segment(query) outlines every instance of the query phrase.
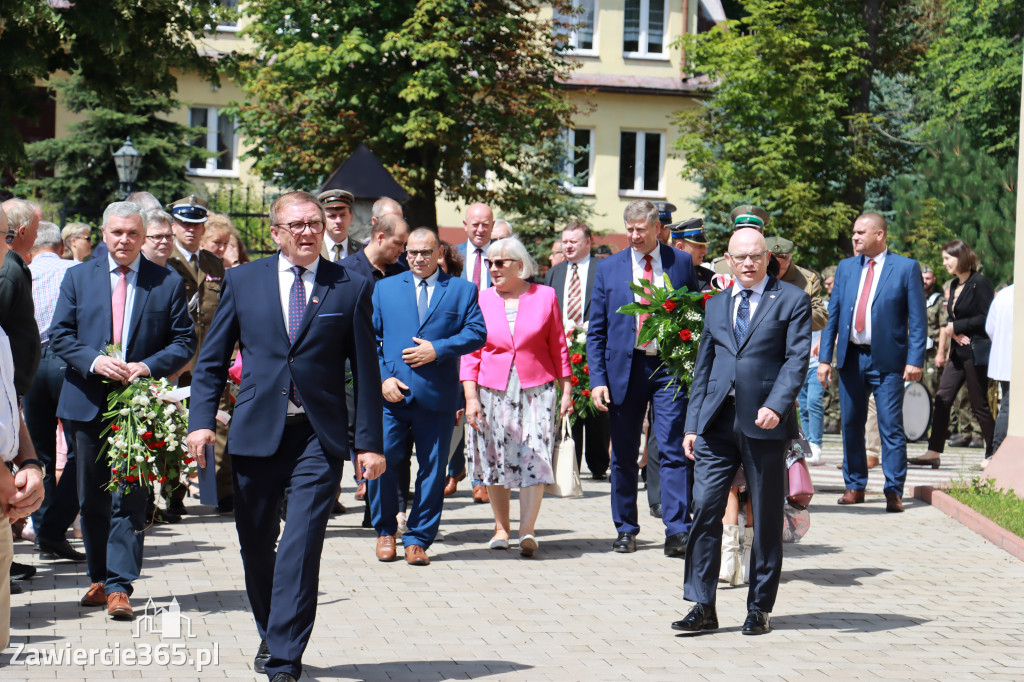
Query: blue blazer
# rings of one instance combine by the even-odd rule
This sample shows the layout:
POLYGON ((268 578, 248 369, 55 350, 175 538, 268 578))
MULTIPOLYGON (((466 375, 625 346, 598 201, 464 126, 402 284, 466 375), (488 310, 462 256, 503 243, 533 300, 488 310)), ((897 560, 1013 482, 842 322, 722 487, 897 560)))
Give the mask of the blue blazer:
MULTIPOLYGON (((872 331, 871 360, 874 368, 882 372, 903 374, 906 364, 923 368, 927 336, 926 304, 919 262, 889 251, 886 255, 871 308, 871 327, 872 331)), ((833 290, 829 303, 829 320, 822 334, 819 358, 820 362, 832 362, 834 352, 837 367, 842 368, 845 364, 855 310, 862 266, 862 255, 841 260, 838 266, 833 290)))
POLYGON ((423 324, 418 321, 415 277, 410 271, 380 281, 373 292, 373 322, 377 343, 377 353, 381 378, 395 377, 409 387, 409 394, 403 402, 407 405, 415 401, 418 407, 435 412, 455 412, 459 407, 459 396, 462 392, 459 377, 460 357, 481 348, 486 340, 487 330, 478 302, 478 292, 471 283, 440 271, 423 324), (431 342, 437 355, 436 361, 416 368, 410 367, 402 358, 402 350, 415 346, 414 336, 431 342))
MULTIPOLYGON (((107 257, 103 256, 70 268, 64 277, 50 330, 50 342, 53 349, 68 365, 57 408, 57 416, 64 419, 86 422, 96 418, 107 409, 107 397, 114 384, 105 378, 89 372, 94 360, 111 343, 112 329, 111 288, 107 257)), ((163 378, 182 368, 191 358, 197 344, 193 323, 188 313, 183 280, 177 273, 152 263, 143 257, 140 261, 127 342, 123 344, 123 356, 126 362, 142 362, 148 366, 153 377, 163 378)))
MULTIPOLYGON (((627 248, 596 263, 596 276, 591 299, 587 343, 588 364, 592 386, 609 386, 612 402, 618 404, 625 399, 637 332, 635 316, 616 313, 618 308, 634 301, 634 296, 627 284, 633 280, 631 248, 627 248)), ((663 270, 668 276, 674 288, 684 286, 694 293, 699 289, 690 255, 666 245, 659 245, 663 270)))
POLYGON ((770 277, 748 327, 748 331, 741 344, 737 345, 733 328, 733 305, 732 286, 717 294, 705 303, 706 316, 691 387, 686 417, 686 433, 704 434, 714 421, 730 391, 734 389, 737 418, 744 434, 750 439, 787 440, 798 436, 797 416, 793 406, 806 377, 811 343, 811 300, 802 289, 770 277), (760 407, 768 407, 783 417, 775 428, 766 430, 754 425, 760 407))
POLYGON ((201 350, 192 379, 189 430, 214 429, 216 412, 236 342, 243 357, 241 381, 226 447, 233 454, 268 458, 276 452, 283 436, 290 384, 294 382, 307 415, 327 456, 347 459, 350 455, 346 401, 346 360, 351 360, 356 408, 354 448, 383 453, 381 388, 372 325, 371 282, 339 265, 320 257, 310 299, 295 343, 289 343, 280 298, 277 254, 227 271, 219 304, 201 350))
MULTIPOLYGON (((461 255, 464 265, 461 277, 472 284, 472 273, 469 268, 467 257, 467 248, 471 245, 468 241, 455 246, 461 255)), ((485 289, 491 286, 491 282, 488 268, 481 261, 481 290, 485 289)), ((482 257, 486 258, 487 246, 482 247, 484 253, 482 257)))

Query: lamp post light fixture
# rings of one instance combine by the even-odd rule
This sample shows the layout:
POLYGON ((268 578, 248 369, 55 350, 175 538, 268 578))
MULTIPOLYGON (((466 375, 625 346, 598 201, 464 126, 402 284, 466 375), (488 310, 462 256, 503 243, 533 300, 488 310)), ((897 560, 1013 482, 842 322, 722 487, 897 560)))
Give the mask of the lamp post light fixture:
POLYGON ((133 146, 129 135, 122 147, 112 154, 120 184, 121 190, 126 198, 132 191, 132 185, 137 179, 144 156, 133 146))

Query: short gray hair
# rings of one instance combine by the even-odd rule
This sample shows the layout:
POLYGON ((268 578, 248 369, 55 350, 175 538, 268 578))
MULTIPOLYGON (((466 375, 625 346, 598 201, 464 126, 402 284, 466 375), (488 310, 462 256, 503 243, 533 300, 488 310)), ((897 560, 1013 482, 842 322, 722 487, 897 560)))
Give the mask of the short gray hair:
POLYGON ((174 220, 173 216, 162 209, 144 210, 144 221, 147 226, 147 232, 149 224, 164 224, 172 228, 174 225, 174 220))
POLYGON ((52 222, 40 221, 36 239, 33 245, 33 250, 52 249, 58 251, 62 243, 60 228, 52 222))
POLYGON ((146 214, 137 203, 124 201, 125 202, 114 202, 108 205, 104 211, 102 221, 103 227, 105 228, 110 217, 128 218, 138 216, 141 218, 144 233, 146 232, 147 224, 146 214))
POLYGON ((35 209, 39 206, 29 200, 14 198, 3 203, 3 209, 6 215, 8 226, 8 232, 15 233, 18 229, 30 225, 35 219, 35 209))
POLYGON ((517 237, 507 237, 491 243, 487 250, 486 255, 488 260, 494 260, 503 257, 520 261, 522 265, 521 278, 526 280, 534 276, 537 270, 536 265, 526 248, 517 237))
POLYGON ((650 201, 644 200, 636 200, 629 203, 624 210, 623 217, 625 223, 635 222, 643 220, 647 225, 660 227, 659 213, 657 208, 650 201))
POLYGON ((400 217, 404 217, 404 213, 401 204, 395 200, 389 197, 381 197, 372 205, 371 212, 371 217, 380 220, 385 215, 390 214, 394 214, 400 217))

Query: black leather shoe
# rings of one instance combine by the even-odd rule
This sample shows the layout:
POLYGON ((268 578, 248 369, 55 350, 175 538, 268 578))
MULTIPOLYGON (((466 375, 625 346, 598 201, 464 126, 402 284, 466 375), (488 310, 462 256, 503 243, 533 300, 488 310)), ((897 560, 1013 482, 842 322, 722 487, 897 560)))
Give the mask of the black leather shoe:
POLYGON ((969 445, 971 438, 968 434, 958 433, 953 435, 948 439, 947 444, 952 447, 966 447, 969 445))
POLYGON ((253 666, 254 671, 258 673, 265 673, 265 667, 271 656, 269 649, 265 640, 262 640, 257 653, 254 659, 253 666))
POLYGON ((296 678, 288 673, 278 673, 272 678, 271 682, 296 682, 296 678))
POLYGON ((667 537, 665 542, 664 551, 665 556, 677 558, 684 558, 685 556, 689 537, 689 533, 685 532, 680 532, 667 537))
POLYGON ((217 512, 223 514, 232 513, 234 508, 233 501, 233 495, 228 495, 220 500, 216 508, 217 512))
POLYGON ((13 580, 19 580, 30 579, 36 574, 37 570, 34 566, 27 565, 16 562, 12 562, 10 568, 10 578, 13 580))
POLYGON ((616 541, 615 541, 612 546, 613 551, 620 553, 631 553, 636 551, 636 546, 635 535, 628 533, 622 532, 618 534, 616 541))
POLYGON ((189 512, 181 500, 171 500, 167 506, 168 510, 180 517, 189 514, 189 512))
POLYGON ((696 603, 683 619, 673 622, 671 626, 674 630, 693 632, 699 632, 705 630, 714 630, 719 628, 715 604, 708 604, 696 603))
POLYGON ((75 562, 82 562, 86 561, 86 555, 73 549, 69 542, 65 537, 57 541, 50 541, 42 539, 36 539, 35 548, 39 551, 44 554, 44 558, 57 558, 75 562))
POLYGON ((12 580, 10 583, 10 594, 14 595, 15 594, 20 594, 24 592, 23 588, 12 580))
POLYGON ((663 508, 662 504, 658 503, 650 506, 650 513, 652 517, 661 518, 663 517, 663 508))
POLYGON ((331 513, 332 516, 341 515, 345 514, 347 510, 343 503, 337 500, 334 503, 331 513))
POLYGON ((750 609, 742 628, 742 634, 747 635, 758 635, 765 634, 771 631, 770 622, 770 614, 756 609, 750 609))

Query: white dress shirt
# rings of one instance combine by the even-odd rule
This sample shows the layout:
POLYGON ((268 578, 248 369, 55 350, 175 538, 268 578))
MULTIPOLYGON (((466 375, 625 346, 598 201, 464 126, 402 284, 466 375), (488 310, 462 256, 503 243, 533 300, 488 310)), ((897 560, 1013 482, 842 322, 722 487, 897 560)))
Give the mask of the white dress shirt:
POLYGON ((988 311, 985 324, 985 330, 991 341, 991 347, 987 372, 989 377, 998 381, 1011 381, 1012 360, 1013 330, 1014 285, 1009 285, 997 293, 988 311))
POLYGON ((859 345, 870 345, 872 324, 871 319, 871 311, 887 253, 887 249, 873 258, 863 257, 858 288, 853 302, 854 308, 853 321, 851 325, 850 342, 859 345), (856 331, 856 316, 868 268, 868 262, 873 260, 875 263, 873 277, 867 303, 865 319, 865 327, 862 333, 856 331))
MULTIPOLYGON (((643 275, 645 267, 644 257, 648 255, 652 257, 651 263, 653 271, 653 286, 657 288, 664 288, 663 268, 661 259, 660 242, 650 254, 645 255, 630 246, 631 264, 634 283, 642 287, 648 283, 643 275)), ((653 340, 645 346, 641 346, 638 341, 635 346, 639 350, 641 350, 648 354, 654 354, 657 350, 657 341, 653 340)), ((642 300, 640 295, 634 293, 634 301, 638 303, 642 300)), ((640 329, 639 316, 637 316, 637 331, 638 339, 640 329)))
POLYGON ((342 247, 338 261, 345 259, 348 255, 350 237, 347 236, 342 242, 336 242, 329 236, 325 229, 324 234, 324 244, 327 252, 332 260, 334 259, 334 250, 335 246, 339 245, 342 247))
POLYGON ((414 274, 413 276, 414 290, 415 298, 418 304, 421 282, 426 282, 427 294, 427 304, 428 310, 439 276, 440 268, 437 268, 431 275, 424 279, 420 278, 414 274))
MULTIPOLYGON (((591 262, 591 257, 588 253, 580 262, 576 264, 580 285, 580 312, 582 316, 586 306, 586 290, 590 264, 591 262)), ((567 261, 567 270, 561 298, 563 303, 562 308, 563 320, 568 322, 569 296, 573 267, 574 263, 567 261)), ((641 274, 643 269, 641 265, 641 274)))
POLYGON ((198 268, 198 250, 194 253, 190 252, 184 248, 178 240, 174 239, 175 246, 178 251, 183 261, 191 266, 193 265, 193 258, 195 259, 194 263, 195 263, 194 267, 198 268))
MULTIPOLYGON (((751 292, 749 299, 749 312, 748 323, 754 319, 755 313, 768 281, 768 277, 764 276, 760 281, 750 288, 751 292)), ((738 308, 741 301, 741 293, 744 289, 738 280, 734 283, 731 293, 733 306, 732 311, 733 328, 735 324, 738 308)))
MULTIPOLYGON (((291 290, 295 277, 291 269, 294 265, 283 254, 279 254, 279 292, 286 334, 289 326, 289 300, 291 290)), ((305 292, 307 306, 311 295, 319 260, 319 257, 306 267, 301 277, 305 292)), ((289 399, 287 410, 288 415, 305 413, 304 408, 297 406, 289 399)))
MULTIPOLYGON (((466 245, 466 253, 465 266, 463 271, 463 275, 466 280, 472 283, 474 268, 477 256, 476 251, 477 247, 471 242, 467 240, 466 245)), ((488 274, 486 263, 482 262, 486 259, 487 245, 481 247, 480 280, 479 289, 483 290, 487 288, 488 274)))

